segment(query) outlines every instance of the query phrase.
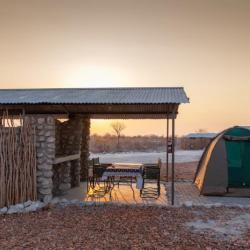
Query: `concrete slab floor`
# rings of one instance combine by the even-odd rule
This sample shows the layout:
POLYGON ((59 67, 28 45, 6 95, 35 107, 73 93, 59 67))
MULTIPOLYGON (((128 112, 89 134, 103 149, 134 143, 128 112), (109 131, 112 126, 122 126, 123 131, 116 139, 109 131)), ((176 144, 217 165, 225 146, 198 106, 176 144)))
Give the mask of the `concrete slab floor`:
MULTIPOLYGON (((68 191, 66 195, 60 196, 60 198, 64 198, 68 200, 74 200, 74 199, 83 201, 92 202, 108 202, 124 204, 133 204, 164 205, 168 205, 167 195, 166 192, 165 185, 163 184, 160 185, 160 196, 157 198, 140 198, 140 190, 136 189, 136 184, 134 183, 131 185, 133 186, 121 184, 119 186, 115 185, 111 192, 104 194, 100 193, 97 198, 97 196, 93 196, 93 192, 90 190, 87 194, 87 182, 81 182, 80 187, 73 188, 68 191)), ((147 184, 147 187, 156 187, 156 184, 147 184)))
MULTIPOLYGON (((197 187, 191 182, 176 182, 175 185, 175 205, 180 205, 184 204, 188 202, 193 204, 194 205, 210 205, 219 204, 227 206, 236 206, 241 205, 243 206, 250 205, 250 198, 242 197, 238 197, 216 196, 204 196, 199 194, 199 191, 197 187)), ((166 189, 169 190, 168 194, 168 198, 170 201, 171 197, 171 182, 167 183, 166 184, 166 189)))
MULTIPOLYGON (((95 197, 90 194, 87 194, 87 186, 86 182, 82 182, 80 187, 73 188, 66 194, 60 197, 69 200, 74 200, 74 199, 87 202, 108 202, 124 204, 132 204, 155 205, 167 206, 171 205, 171 182, 161 182, 161 192, 160 196, 156 199, 142 198, 140 196, 140 191, 136 189, 136 185, 137 184, 133 183, 132 188, 128 185, 120 185, 119 188, 116 184, 111 193, 112 194, 108 193, 99 197, 95 197)), ((190 182, 175 182, 175 205, 182 205, 188 203, 194 205, 215 205, 236 206, 241 205, 243 206, 250 205, 250 198, 241 197, 211 196, 204 196, 199 194, 199 190, 190 182)))

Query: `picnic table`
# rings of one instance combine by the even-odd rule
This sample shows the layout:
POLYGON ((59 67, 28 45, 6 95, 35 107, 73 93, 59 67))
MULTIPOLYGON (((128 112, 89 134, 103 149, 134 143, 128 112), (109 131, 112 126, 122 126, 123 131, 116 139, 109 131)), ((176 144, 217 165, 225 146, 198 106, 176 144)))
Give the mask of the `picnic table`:
POLYGON ((143 181, 142 175, 143 173, 143 164, 141 163, 113 163, 111 166, 107 167, 102 176, 102 180, 106 180, 110 177, 135 177, 136 179, 136 188, 141 190, 142 189, 143 181))

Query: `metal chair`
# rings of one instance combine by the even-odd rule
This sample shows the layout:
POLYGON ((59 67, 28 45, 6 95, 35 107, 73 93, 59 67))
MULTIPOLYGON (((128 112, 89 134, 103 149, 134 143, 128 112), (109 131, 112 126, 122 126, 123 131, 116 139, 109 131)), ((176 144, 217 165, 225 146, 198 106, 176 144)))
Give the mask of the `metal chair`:
POLYGON ((100 164, 100 160, 98 156, 97 158, 92 158, 93 165, 94 164, 100 164))
POLYGON ((142 188, 140 191, 140 197, 143 198, 153 198, 157 199, 160 195, 160 163, 156 164, 144 164, 143 176, 143 181, 142 188))
POLYGON ((89 160, 88 161, 88 169, 87 174, 88 172, 87 179, 87 193, 89 192, 90 188, 92 189, 94 188, 94 184, 93 169, 93 159, 89 160))
POLYGON ((95 184, 94 175, 93 176, 94 169, 93 171, 94 165, 95 164, 100 164, 99 157, 97 158, 93 158, 89 160, 88 161, 88 169, 87 184, 87 190, 88 192, 90 188, 93 189, 95 184))
POLYGON ((108 180, 102 180, 102 176, 104 172, 106 169, 110 164, 93 164, 93 176, 89 178, 88 194, 89 196, 98 197, 102 197, 107 193, 109 192, 110 188, 110 181, 108 180))

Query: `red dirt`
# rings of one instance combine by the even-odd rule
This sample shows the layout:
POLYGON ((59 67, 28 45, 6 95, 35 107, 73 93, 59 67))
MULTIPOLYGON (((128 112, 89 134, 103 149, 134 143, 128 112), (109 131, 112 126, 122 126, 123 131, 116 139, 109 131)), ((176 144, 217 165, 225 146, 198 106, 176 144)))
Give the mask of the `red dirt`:
POLYGON ((196 233, 186 227, 185 223, 198 218, 203 220, 212 219, 224 220, 231 216, 235 216, 244 212, 250 212, 250 210, 223 208, 214 208, 210 209, 202 208, 148 208, 104 206, 100 207, 78 207, 52 208, 48 210, 29 214, 11 215, 0 215, 0 248, 3 249, 108 249, 229 249, 250 249, 250 236, 249 232, 239 238, 233 239, 228 239, 225 235, 224 239, 218 239, 213 233, 201 231, 196 233))

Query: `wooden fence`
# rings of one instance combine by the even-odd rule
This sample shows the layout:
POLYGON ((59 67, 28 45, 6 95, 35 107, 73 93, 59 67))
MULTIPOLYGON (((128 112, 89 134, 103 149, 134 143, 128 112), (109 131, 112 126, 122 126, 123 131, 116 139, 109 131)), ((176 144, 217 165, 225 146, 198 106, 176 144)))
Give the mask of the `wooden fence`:
POLYGON ((0 207, 14 205, 12 204, 22 203, 28 200, 36 200, 37 196, 36 183, 36 161, 35 138, 35 130, 30 121, 29 118, 20 116, 17 120, 5 113, 0 116, 0 207))

